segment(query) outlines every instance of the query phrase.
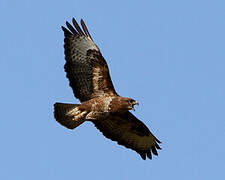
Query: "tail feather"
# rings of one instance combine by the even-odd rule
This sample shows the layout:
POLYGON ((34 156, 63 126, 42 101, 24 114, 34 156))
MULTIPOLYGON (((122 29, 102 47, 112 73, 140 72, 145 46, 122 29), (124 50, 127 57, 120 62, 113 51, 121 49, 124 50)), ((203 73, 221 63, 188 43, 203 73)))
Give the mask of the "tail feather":
POLYGON ((75 128, 84 122, 85 120, 74 121, 73 118, 75 117, 71 115, 70 116, 68 112, 79 106, 79 104, 71 104, 59 103, 55 103, 54 106, 54 116, 57 122, 58 122, 62 125, 70 129, 74 129, 75 128))

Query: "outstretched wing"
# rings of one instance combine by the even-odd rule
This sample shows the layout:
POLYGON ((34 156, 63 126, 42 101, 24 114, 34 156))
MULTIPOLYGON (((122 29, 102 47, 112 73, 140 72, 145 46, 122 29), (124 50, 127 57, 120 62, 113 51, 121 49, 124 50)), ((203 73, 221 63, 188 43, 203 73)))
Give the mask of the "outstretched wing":
POLYGON ((92 121, 98 129, 102 132, 104 136, 114 141, 118 141, 118 144, 122 145, 135 151, 140 154, 140 155, 145 161, 146 157, 146 154, 149 159, 152 159, 152 152, 154 155, 158 155, 157 150, 157 149, 161 149, 158 144, 160 142, 149 130, 146 126, 131 113, 128 111, 124 113, 115 113, 109 116, 107 119, 103 120, 99 120, 92 121))
POLYGON ((81 22, 82 30, 80 27, 73 17, 72 22, 73 26, 66 21, 67 28, 62 26, 62 29, 64 32, 65 37, 64 42, 65 55, 66 63, 64 67, 71 86, 73 90, 75 97, 79 99, 82 102, 102 95, 106 93, 111 94, 116 94, 109 74, 109 70, 106 62, 99 49, 95 43, 94 43, 92 38, 89 33, 87 28, 82 19, 81 22))

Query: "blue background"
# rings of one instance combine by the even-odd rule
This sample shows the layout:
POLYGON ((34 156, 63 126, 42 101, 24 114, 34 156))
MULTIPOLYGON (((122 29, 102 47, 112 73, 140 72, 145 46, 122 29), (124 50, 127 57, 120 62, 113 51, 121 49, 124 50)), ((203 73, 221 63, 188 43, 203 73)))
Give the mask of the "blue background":
POLYGON ((182 1, 178 0, 140 1, 94 1, 74 0, 56 1, 0 0, 0 21, 1 25, 0 34, 0 65, 1 99, 0 108, 1 114, 0 137, 0 179, 8 180, 49 179, 59 180, 66 179, 152 179, 156 180, 169 179, 185 180, 204 179, 225 179, 225 110, 225 1, 193 0, 182 1), (72 17, 84 19, 92 36, 108 63, 115 88, 120 95, 135 98, 140 104, 134 114, 143 121, 162 142, 159 156, 149 160, 144 161, 134 152, 106 139, 102 135, 92 124, 87 122, 73 131, 67 129, 59 125, 53 118, 53 105, 55 101, 78 103, 74 98, 64 73, 63 33, 60 26, 65 24, 66 20, 71 21, 72 17))

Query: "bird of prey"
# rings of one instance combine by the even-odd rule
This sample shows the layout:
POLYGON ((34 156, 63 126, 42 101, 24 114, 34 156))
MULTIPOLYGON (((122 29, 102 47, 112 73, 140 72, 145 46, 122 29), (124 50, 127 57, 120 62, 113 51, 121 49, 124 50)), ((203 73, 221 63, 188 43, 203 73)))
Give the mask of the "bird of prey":
POLYGON ((64 50, 66 62, 64 68, 75 97, 80 100, 81 104, 76 104, 54 103, 54 116, 57 122, 69 129, 74 129, 86 121, 92 122, 96 128, 100 130, 105 137, 118 142, 118 144, 122 145, 135 151, 145 160, 147 155, 148 159, 152 159, 152 154, 158 155, 157 150, 161 149, 159 146, 160 141, 152 134, 145 124, 138 119, 128 110, 134 110, 134 105, 138 104, 138 102, 131 98, 123 97, 119 96, 115 90, 111 80, 107 64, 98 47, 94 42, 83 20, 81 18, 81 28, 79 25, 73 17, 71 24, 67 22, 66 23, 67 28, 62 26, 62 30, 64 31, 64 50))

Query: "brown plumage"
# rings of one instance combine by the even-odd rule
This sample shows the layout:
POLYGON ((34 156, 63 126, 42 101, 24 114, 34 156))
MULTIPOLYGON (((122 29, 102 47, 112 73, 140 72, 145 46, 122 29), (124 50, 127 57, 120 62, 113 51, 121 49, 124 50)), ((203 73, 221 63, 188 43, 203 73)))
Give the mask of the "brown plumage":
POLYGON ((134 105, 138 104, 136 100, 119 96, 114 89, 110 76, 107 64, 99 49, 93 40, 83 20, 81 20, 81 24, 82 30, 74 18, 72 19, 73 27, 70 23, 66 22, 67 28, 61 26, 65 36, 64 45, 66 62, 64 67, 71 86, 73 90, 75 97, 81 101, 81 104, 73 104, 55 103, 54 108, 54 117, 60 124, 70 129, 74 129, 85 121, 90 121, 102 132, 104 136, 114 141, 116 141, 120 144, 137 152, 144 159, 148 158, 152 160, 152 154, 157 155, 160 148, 158 144, 160 141, 150 132, 148 128, 129 111, 130 110, 134 109, 134 105))

